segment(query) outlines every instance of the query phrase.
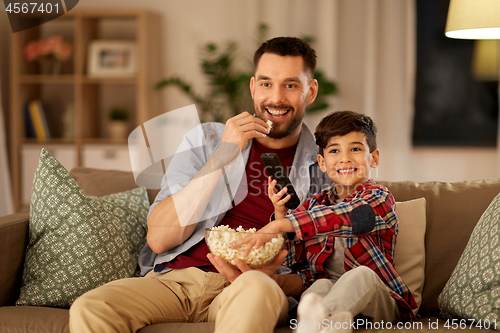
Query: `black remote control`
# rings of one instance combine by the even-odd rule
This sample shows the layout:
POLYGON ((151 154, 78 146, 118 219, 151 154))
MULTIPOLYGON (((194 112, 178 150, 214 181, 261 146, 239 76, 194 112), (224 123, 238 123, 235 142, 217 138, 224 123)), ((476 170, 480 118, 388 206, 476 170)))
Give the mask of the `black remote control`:
POLYGON ((260 156, 266 168, 266 169, 271 178, 277 180, 276 189, 279 191, 285 187, 289 188, 283 197, 283 199, 287 195, 292 195, 289 201, 285 203, 285 206, 290 209, 296 209, 300 204, 300 200, 291 182, 288 177, 284 168, 281 163, 277 154, 273 153, 265 153, 260 156))

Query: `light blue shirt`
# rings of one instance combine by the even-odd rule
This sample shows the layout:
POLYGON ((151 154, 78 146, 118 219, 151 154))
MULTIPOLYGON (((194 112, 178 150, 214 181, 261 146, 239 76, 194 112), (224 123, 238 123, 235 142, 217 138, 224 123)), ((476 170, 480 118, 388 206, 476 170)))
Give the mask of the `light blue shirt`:
MULTIPOLYGON (((145 275, 153 268, 155 272, 162 273, 171 270, 162 264, 171 261, 204 239, 204 229, 213 227, 222 220, 226 212, 231 206, 231 199, 227 193, 228 184, 234 196, 244 174, 244 169, 249 157, 252 144, 251 139, 242 152, 241 157, 226 170, 226 177, 221 179, 192 235, 183 243, 159 255, 153 252, 147 244, 143 248, 139 257, 139 263, 141 270, 141 275, 145 275)), ((178 192, 188 184, 198 172, 210 159, 213 153, 220 143, 225 126, 220 123, 205 123, 195 128, 186 134, 174 157, 171 161, 162 180, 161 189, 150 208, 148 217, 158 203, 178 192)), ((307 125, 303 123, 297 147, 290 171, 289 177, 300 199, 300 205, 304 204, 309 197, 332 185, 326 174, 321 171, 317 162, 318 149, 313 136, 307 125)))

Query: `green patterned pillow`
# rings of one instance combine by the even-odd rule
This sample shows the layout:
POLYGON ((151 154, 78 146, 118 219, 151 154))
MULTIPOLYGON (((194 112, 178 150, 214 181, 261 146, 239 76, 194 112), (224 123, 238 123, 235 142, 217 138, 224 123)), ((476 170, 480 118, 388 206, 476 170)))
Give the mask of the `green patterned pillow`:
POLYGON ((102 197, 87 196, 65 168, 46 150, 42 149, 34 180, 30 207, 29 240, 24 267, 22 286, 17 305, 28 305, 62 307, 69 307, 76 298, 86 292, 110 281, 138 275, 138 255, 146 241, 147 223, 147 216, 149 205, 146 189, 141 188, 102 197))
POLYGON ((500 193, 494 199, 481 217, 474 229, 458 263, 438 299, 438 304, 443 318, 459 318, 481 320, 486 320, 500 322, 500 193))

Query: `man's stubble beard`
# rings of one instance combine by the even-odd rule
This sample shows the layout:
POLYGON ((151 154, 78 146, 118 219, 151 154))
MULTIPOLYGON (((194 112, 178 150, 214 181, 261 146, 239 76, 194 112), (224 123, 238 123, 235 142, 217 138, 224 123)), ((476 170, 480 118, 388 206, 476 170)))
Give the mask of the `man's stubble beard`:
MULTIPOLYGON (((281 139, 287 137, 293 133, 301 124, 303 120, 305 113, 305 106, 303 106, 303 110, 301 112, 296 112, 295 108, 291 107, 289 113, 291 112, 293 117, 287 128, 279 129, 283 123, 274 123, 268 137, 274 139, 281 139), (297 115, 300 113, 302 116, 297 115)), ((264 107, 260 108, 259 106, 254 103, 254 108, 256 116, 261 119, 265 121, 261 115, 262 114, 267 112, 264 107)))

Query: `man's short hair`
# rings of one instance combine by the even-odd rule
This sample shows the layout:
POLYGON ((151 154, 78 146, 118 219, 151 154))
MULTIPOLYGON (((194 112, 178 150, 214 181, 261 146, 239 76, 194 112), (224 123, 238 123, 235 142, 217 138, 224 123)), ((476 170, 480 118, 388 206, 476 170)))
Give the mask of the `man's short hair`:
POLYGON ((309 45, 309 44, 296 37, 276 37, 268 40, 261 45, 254 55, 254 68, 256 69, 261 58, 264 53, 272 53, 281 56, 302 56, 304 63, 304 70, 313 78, 316 65, 316 52, 309 45))
POLYGON ((314 134, 316 139, 316 143, 319 147, 319 153, 323 156, 323 152, 327 145, 330 138, 337 136, 343 136, 353 132, 360 132, 364 134, 371 153, 372 152, 377 149, 376 140, 376 134, 377 130, 373 121, 369 116, 351 111, 337 111, 330 114, 323 118, 317 126, 314 134))

